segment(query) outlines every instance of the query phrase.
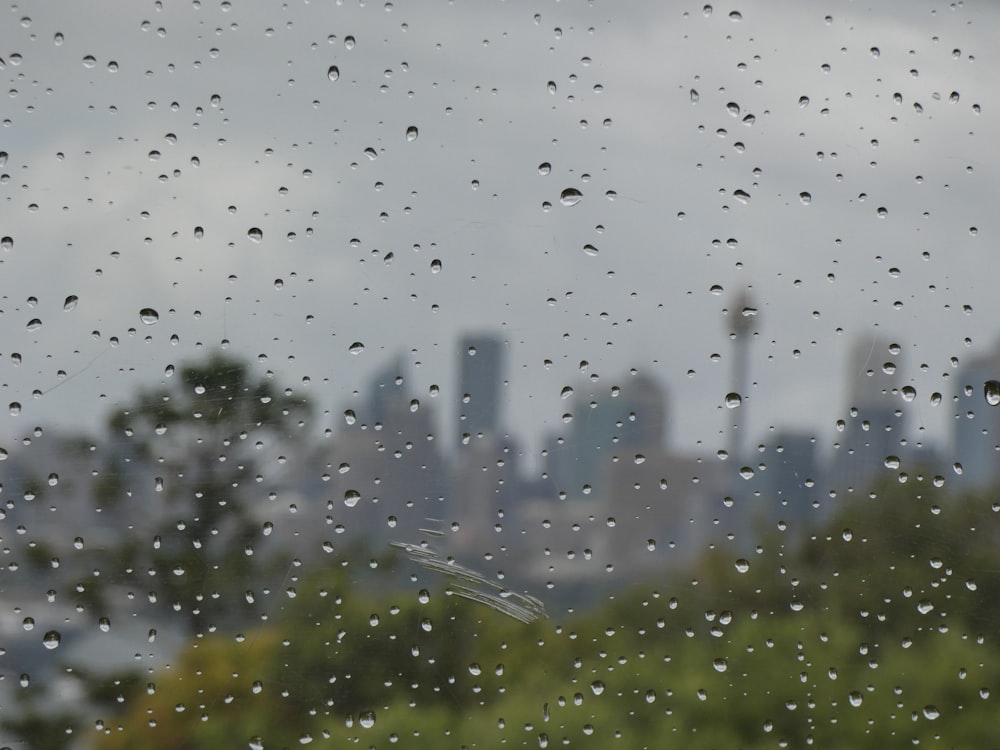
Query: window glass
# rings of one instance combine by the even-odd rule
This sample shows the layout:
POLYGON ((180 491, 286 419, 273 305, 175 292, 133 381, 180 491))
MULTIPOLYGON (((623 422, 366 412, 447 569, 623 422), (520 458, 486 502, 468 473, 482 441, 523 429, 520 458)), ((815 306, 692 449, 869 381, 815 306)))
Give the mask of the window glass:
POLYGON ((27 2, 6 2, 0 23, 0 323, 0 746, 73 749, 337 746, 464 747, 992 747, 1000 667, 996 538, 1000 531, 1000 334, 995 323, 997 125, 993 113, 1000 8, 988 2, 799 3, 419 2, 27 2))

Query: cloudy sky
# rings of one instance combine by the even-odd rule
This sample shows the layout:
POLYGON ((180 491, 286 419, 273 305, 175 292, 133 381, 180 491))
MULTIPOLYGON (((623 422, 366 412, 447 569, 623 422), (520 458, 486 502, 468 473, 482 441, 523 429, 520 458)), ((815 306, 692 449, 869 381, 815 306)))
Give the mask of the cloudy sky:
POLYGON ((107 2, 9 2, 0 16, 0 73, 8 86, 0 132, 0 235, 11 238, 0 251, 0 401, 22 406, 0 417, 0 435, 13 442, 36 426, 88 427, 141 386, 163 381, 165 369, 226 342, 329 410, 323 425, 338 426, 342 409, 395 354, 404 353, 407 377, 421 403, 436 404, 447 436, 457 396, 458 337, 493 330, 508 343, 506 421, 533 454, 544 431, 563 429, 561 390, 590 376, 598 397, 628 380, 630 368, 655 376, 669 389, 672 445, 708 455, 725 446, 735 298, 748 287, 758 311, 745 409, 755 441, 771 426, 805 429, 830 442, 862 373, 847 370, 851 347, 868 345, 874 368, 894 358, 899 384, 912 384, 919 396, 904 407, 912 427, 944 440, 955 408, 931 405, 930 393, 955 391, 959 363, 991 351, 997 340, 998 121, 995 112, 1000 6, 987 2, 742 2, 377 2, 107 2))

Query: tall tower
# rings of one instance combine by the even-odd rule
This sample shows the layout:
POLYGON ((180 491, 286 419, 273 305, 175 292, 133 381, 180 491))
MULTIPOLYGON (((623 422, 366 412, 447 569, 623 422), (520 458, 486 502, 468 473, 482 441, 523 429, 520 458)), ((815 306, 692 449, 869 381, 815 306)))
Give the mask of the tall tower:
POLYGON ((500 430, 499 418, 503 373, 503 342, 499 337, 486 334, 464 336, 460 344, 460 360, 459 385, 461 396, 458 406, 457 433, 460 444, 481 435, 497 435, 500 430))

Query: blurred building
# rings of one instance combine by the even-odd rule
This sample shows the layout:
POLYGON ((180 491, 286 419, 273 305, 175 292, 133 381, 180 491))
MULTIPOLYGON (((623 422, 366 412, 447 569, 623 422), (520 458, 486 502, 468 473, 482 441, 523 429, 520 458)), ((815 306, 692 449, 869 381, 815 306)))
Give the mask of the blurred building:
POLYGON ((460 343, 459 366, 459 391, 461 395, 457 418, 457 434, 460 443, 467 443, 469 438, 482 435, 496 435, 500 430, 501 399, 504 373, 504 342, 500 337, 487 334, 465 336, 460 343))
POLYGON ((994 352, 973 359, 963 364, 958 372, 954 398, 955 409, 953 435, 956 460, 960 463, 962 473, 959 479, 962 485, 973 488, 983 488, 1000 482, 1000 406, 990 403, 1000 397, 1000 392, 994 392, 989 400, 986 393, 987 383, 1000 380, 1000 341, 994 352))
POLYGON ((837 492, 858 492, 867 488, 889 469, 898 468, 906 451, 904 421, 900 391, 905 382, 904 361, 898 347, 883 339, 865 339, 855 343, 849 356, 846 377, 848 404, 847 413, 844 417, 840 437, 836 444, 831 483, 837 492))

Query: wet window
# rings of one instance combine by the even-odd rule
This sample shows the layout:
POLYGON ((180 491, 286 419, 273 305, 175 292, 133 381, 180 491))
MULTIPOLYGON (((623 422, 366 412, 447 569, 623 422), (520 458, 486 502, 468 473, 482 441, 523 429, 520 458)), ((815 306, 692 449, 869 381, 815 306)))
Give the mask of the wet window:
POLYGON ((993 747, 999 685, 1000 331, 997 322, 996 117, 998 7, 981 2, 735 4, 568 2, 219 2, 52 3, 30 0, 0 9, 0 324, 0 746, 44 749, 368 747, 993 747))

